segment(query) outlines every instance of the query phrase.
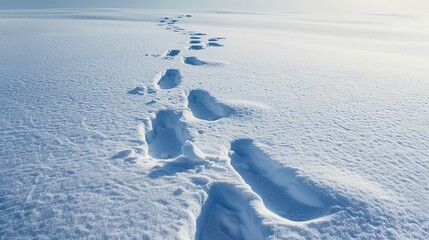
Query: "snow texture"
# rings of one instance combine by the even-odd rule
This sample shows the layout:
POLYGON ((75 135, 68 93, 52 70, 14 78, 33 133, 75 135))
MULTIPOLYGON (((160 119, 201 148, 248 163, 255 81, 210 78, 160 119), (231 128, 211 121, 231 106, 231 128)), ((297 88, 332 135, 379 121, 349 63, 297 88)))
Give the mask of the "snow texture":
POLYGON ((293 13, 256 13, 232 11, 176 11, 117 9, 52 9, 48 10, 11 10, 0 13, 0 239, 429 239, 429 120, 429 22, 427 16, 383 15, 334 16, 293 13))

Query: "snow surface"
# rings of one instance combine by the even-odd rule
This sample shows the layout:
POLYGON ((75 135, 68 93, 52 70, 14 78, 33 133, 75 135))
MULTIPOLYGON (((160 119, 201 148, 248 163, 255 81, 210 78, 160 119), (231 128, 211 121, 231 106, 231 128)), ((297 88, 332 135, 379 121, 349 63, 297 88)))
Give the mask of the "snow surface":
POLYGON ((429 22, 425 16, 377 15, 339 16, 208 11, 178 12, 152 10, 83 9, 0 11, 0 239, 64 239, 68 238, 165 239, 429 239, 429 22))

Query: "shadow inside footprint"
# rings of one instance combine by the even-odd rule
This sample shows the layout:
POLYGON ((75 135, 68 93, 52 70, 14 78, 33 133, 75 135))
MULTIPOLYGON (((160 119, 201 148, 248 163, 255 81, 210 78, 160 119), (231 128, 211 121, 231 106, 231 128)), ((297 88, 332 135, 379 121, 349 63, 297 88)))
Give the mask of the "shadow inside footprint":
POLYGON ((190 45, 188 49, 191 50, 200 50, 204 49, 203 46, 199 45, 191 45, 191 47, 190 45))
POLYGON ((200 60, 196 57, 184 57, 183 60, 185 64, 196 66, 203 65, 207 64, 207 62, 200 60))
POLYGON ((201 119, 210 121, 214 121, 230 115, 234 113, 234 109, 224 104, 219 102, 212 96, 207 92, 203 90, 191 90, 187 98, 188 102, 188 106, 192 113, 194 117, 201 119))
POLYGON ((181 148, 188 138, 186 131, 186 127, 184 123, 180 121, 182 115, 181 113, 177 113, 172 110, 160 110, 156 115, 155 119, 152 120, 152 130, 146 134, 146 137, 148 145, 148 154, 155 158, 166 159, 175 158, 181 154, 181 148))
POLYGON ((203 33, 192 33, 189 35, 196 36, 204 36, 207 34, 203 33))
POLYGON ((208 42, 207 46, 212 47, 222 47, 225 46, 216 42, 208 42))
POLYGON ((180 52, 180 50, 175 50, 175 49, 173 50, 168 50, 165 55, 168 59, 169 58, 177 56, 180 52))
POLYGON ((274 161, 257 147, 256 147, 251 139, 239 139, 231 143, 231 152, 230 156, 232 166, 241 176, 247 184, 251 186, 252 190, 258 194, 262 199, 266 207, 273 212, 284 218, 295 221, 305 221, 315 219, 330 214, 331 207, 336 203, 310 185, 297 175, 296 169, 285 167, 274 161))
POLYGON ((170 89, 176 87, 180 84, 182 77, 179 70, 177 69, 168 69, 162 74, 160 78, 157 82, 157 85, 162 89, 170 89))

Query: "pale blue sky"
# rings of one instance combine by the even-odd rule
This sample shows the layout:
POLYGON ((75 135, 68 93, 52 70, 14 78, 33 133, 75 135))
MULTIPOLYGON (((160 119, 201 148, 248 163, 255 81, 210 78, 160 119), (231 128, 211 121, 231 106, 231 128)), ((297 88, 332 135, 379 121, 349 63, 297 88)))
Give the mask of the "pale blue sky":
POLYGON ((46 8, 91 7, 110 8, 115 7, 138 8, 163 8, 202 9, 223 9, 246 10, 271 11, 326 13, 348 13, 352 12, 361 13, 429 13, 429 0, 0 0, 0 9, 23 8, 46 8))

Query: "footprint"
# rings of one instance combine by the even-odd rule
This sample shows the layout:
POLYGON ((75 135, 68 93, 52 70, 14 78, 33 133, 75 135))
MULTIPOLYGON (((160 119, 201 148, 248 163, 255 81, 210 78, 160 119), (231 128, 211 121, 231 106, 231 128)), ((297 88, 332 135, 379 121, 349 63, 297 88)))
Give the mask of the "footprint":
POLYGON ((285 167, 274 161, 262 151, 254 145, 253 139, 240 139, 232 142, 230 156, 232 166, 241 176, 244 180, 262 199, 266 207, 273 212, 282 217, 294 221, 305 221, 315 219, 329 214, 335 204, 334 202, 305 182, 298 176, 296 170, 292 168, 285 167))
POLYGON ((201 39, 201 37, 195 36, 191 36, 190 39, 197 40, 201 39))
POLYGON ((188 95, 188 107, 191 111, 194 117, 201 119, 210 121, 214 121, 227 116, 231 115, 236 110, 224 104, 219 102, 212 96, 207 92, 203 90, 192 90, 188 95))
POLYGON ((174 50, 169 50, 164 53, 160 54, 162 53, 152 54, 145 54, 145 56, 151 56, 156 58, 171 59, 172 59, 180 53, 180 50, 172 49, 174 50))
POLYGON ((162 89, 170 89, 176 87, 180 84, 182 77, 179 70, 177 69, 168 69, 162 74, 160 78, 157 82, 157 85, 162 89))
POLYGON ((224 240, 231 239, 266 239, 267 231, 261 223, 261 218, 257 216, 250 203, 253 199, 244 193, 239 189, 233 185, 226 183, 217 183, 212 185, 208 194, 208 198, 203 207, 201 213, 197 219, 196 240, 216 240, 220 239, 224 240))
POLYGON ((208 41, 216 42, 217 41, 222 39, 226 39, 223 37, 216 37, 208 39, 208 41))
POLYGON ((204 36, 207 34, 203 33, 192 33, 189 35, 196 36, 204 36))
POLYGON ((155 94, 159 91, 158 90, 156 87, 152 86, 151 86, 147 88, 147 93, 150 94, 155 94))
POLYGON ((190 50, 200 50, 204 49, 203 46, 199 45, 192 45, 187 48, 190 50))
POLYGON ((129 94, 138 95, 144 95, 144 91, 146 90, 146 87, 142 86, 138 86, 133 89, 128 91, 129 94))
POLYGON ((199 44, 202 42, 199 40, 192 40, 188 43, 193 44, 199 44))
POLYGON ((165 53, 165 57, 167 58, 171 58, 177 56, 180 52, 180 50, 179 50, 173 49, 175 50, 169 50, 165 53))
POLYGON ((216 42, 209 42, 208 41, 207 46, 212 47, 222 47, 225 46, 216 42))
POLYGON ((178 156, 182 153, 182 147, 186 141, 190 139, 187 130, 185 123, 180 120, 182 116, 182 112, 178 113, 172 110, 161 110, 157 112, 155 118, 151 120, 151 124, 149 127, 150 130, 146 133, 146 139, 148 146, 148 153, 151 157, 155 158, 164 159, 169 159, 174 158, 178 156))
POLYGON ((184 63, 187 64, 195 66, 202 65, 208 64, 207 63, 207 62, 197 59, 199 58, 193 57, 184 57, 183 60, 184 63))

